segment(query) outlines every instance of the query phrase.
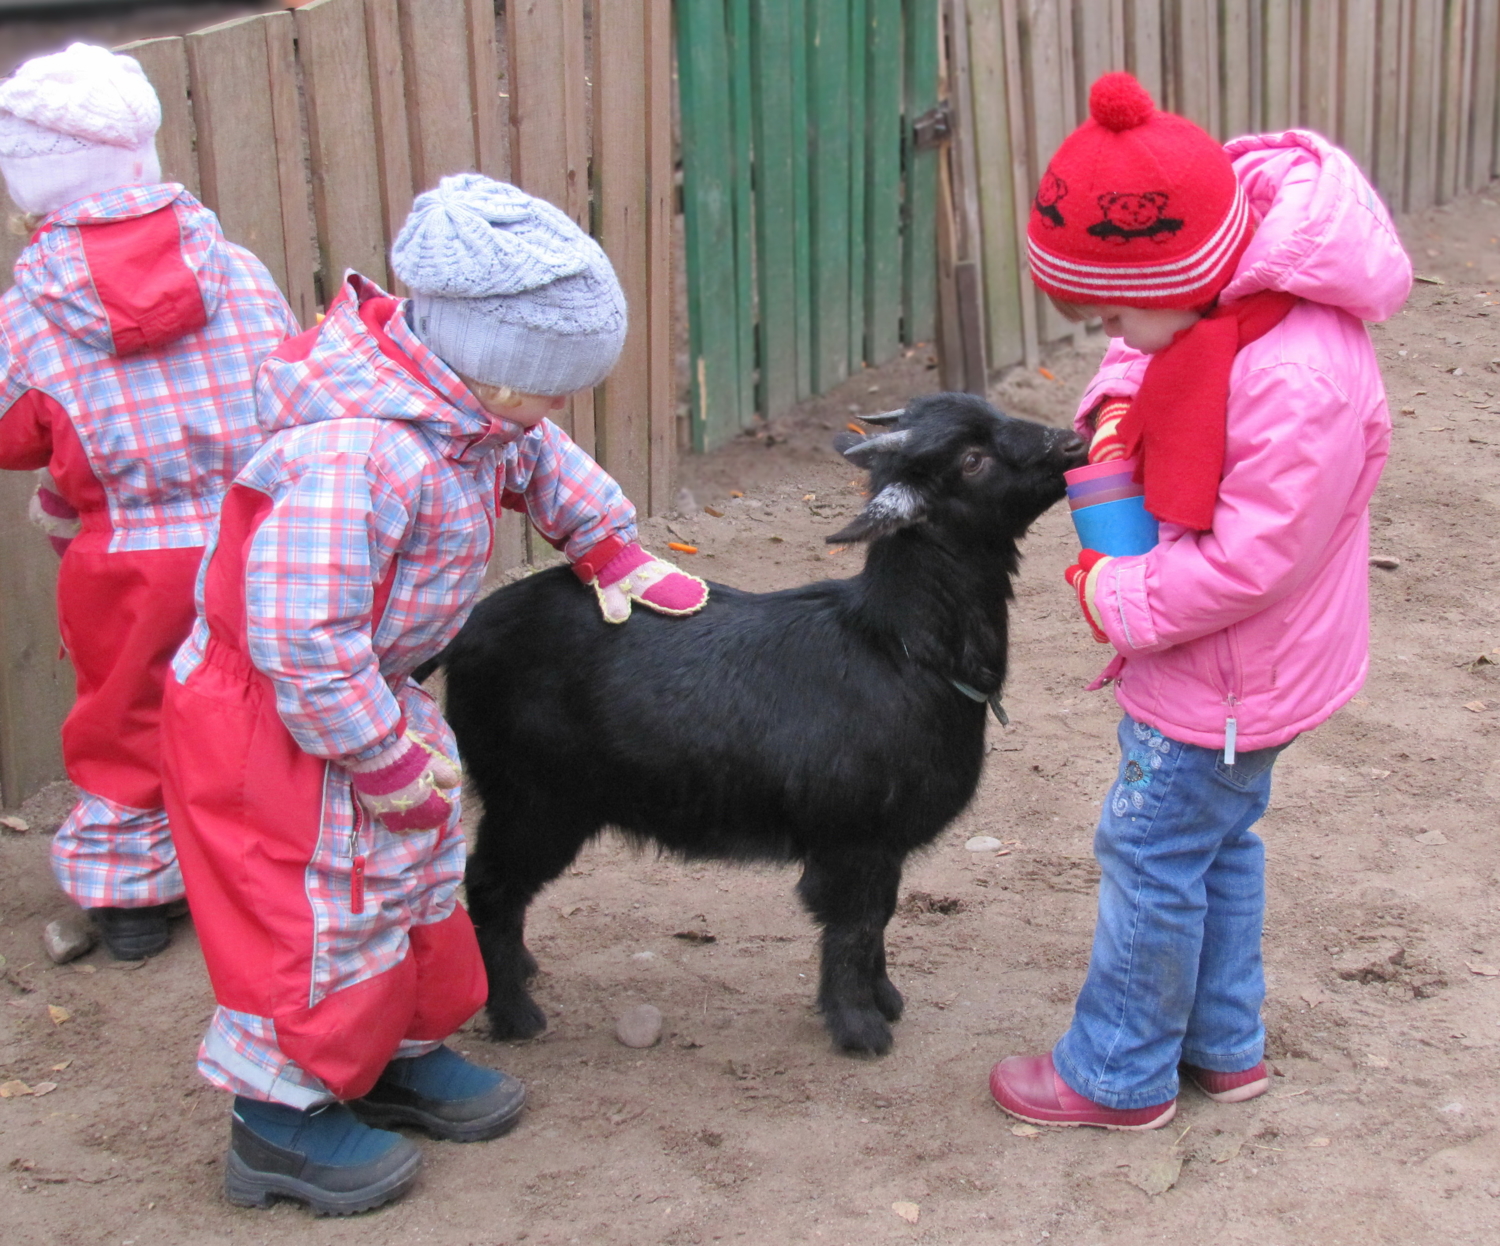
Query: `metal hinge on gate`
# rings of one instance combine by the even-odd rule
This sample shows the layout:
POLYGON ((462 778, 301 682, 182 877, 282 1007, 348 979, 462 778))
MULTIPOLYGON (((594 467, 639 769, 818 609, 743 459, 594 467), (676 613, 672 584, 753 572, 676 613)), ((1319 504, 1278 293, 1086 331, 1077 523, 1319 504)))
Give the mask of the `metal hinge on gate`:
POLYGON ((913 124, 913 143, 916 150, 928 150, 936 147, 953 136, 953 111, 950 103, 945 100, 914 119, 913 124))

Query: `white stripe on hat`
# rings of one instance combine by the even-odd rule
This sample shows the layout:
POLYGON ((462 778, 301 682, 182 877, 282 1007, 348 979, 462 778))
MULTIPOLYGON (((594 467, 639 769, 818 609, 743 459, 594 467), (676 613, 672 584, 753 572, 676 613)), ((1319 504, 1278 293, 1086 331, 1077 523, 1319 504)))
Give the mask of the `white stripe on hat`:
POLYGON ((1028 256, 1038 280, 1064 293, 1092 301, 1127 301, 1132 298, 1178 297, 1210 285, 1243 237, 1250 215, 1248 201, 1239 185, 1229 212, 1214 233, 1189 255, 1154 266, 1091 264, 1069 259, 1047 251, 1028 235, 1028 256))

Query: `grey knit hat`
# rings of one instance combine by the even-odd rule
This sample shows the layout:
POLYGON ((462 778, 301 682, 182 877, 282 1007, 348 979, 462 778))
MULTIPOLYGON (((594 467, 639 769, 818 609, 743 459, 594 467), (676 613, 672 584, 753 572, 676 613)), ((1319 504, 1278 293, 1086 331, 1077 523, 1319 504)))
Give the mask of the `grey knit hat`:
POLYGON ((599 245, 558 208, 515 187, 471 172, 443 178, 436 189, 419 195, 392 249, 393 271, 412 291, 412 325, 420 339, 454 370, 476 380, 526 393, 555 396, 594 386, 603 380, 619 357, 627 329, 626 302, 609 261, 599 245))

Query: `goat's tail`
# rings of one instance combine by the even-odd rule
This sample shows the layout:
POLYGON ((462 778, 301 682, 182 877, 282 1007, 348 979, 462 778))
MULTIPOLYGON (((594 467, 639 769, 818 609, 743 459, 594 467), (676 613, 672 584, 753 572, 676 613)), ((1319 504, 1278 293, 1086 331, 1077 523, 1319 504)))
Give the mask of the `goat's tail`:
POLYGON ((419 684, 424 684, 429 677, 438 669, 444 665, 449 651, 445 649, 432 658, 422 663, 413 670, 411 678, 419 684))

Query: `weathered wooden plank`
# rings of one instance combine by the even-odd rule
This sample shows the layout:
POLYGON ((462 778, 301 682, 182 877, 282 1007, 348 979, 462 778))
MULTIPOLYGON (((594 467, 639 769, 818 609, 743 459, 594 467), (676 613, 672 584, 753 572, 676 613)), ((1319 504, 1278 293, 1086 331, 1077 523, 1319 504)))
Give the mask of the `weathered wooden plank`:
POLYGON ((1377 23, 1378 11, 1377 0, 1346 0, 1344 49, 1338 141, 1370 176, 1374 168, 1377 23))
POLYGON ((1021 314, 1023 282, 1029 288, 1018 246, 1013 156, 1008 119, 1005 47, 1002 5, 978 4, 969 6, 969 31, 978 186, 980 201, 988 363, 995 369, 1021 362, 1026 354, 1021 314))
POLYGON ((791 30, 790 91, 791 96, 793 215, 794 228, 793 251, 797 353, 796 358, 796 387, 799 400, 812 395, 812 299, 810 146, 808 139, 809 98, 807 18, 806 0, 786 0, 785 6, 791 30))
POLYGON ((1017 268, 1016 279, 1022 359, 1029 366, 1035 366, 1040 360, 1038 305, 1026 258, 1026 236, 1032 199, 1037 181, 1033 157, 1033 140, 1026 118, 1026 81, 1023 62, 1022 33, 1017 0, 1000 0, 1000 32, 1003 42, 1005 77, 1004 103, 1009 144, 1012 226, 1017 268))
POLYGON ((752 10, 752 94, 757 196, 755 220, 760 377, 759 407, 768 419, 782 414, 798 400, 795 241, 802 224, 795 215, 793 91, 788 89, 793 38, 801 40, 803 28, 793 22, 792 7, 781 0, 755 0, 752 10))
POLYGON ((729 87, 730 53, 723 0, 677 0, 676 12, 682 136, 683 184, 692 396, 692 437, 695 450, 709 450, 734 436, 740 429, 738 332, 734 237, 736 228, 732 188, 732 113, 729 87))
POLYGON ((811 201, 812 382, 815 392, 825 392, 849 375, 850 334, 849 219, 850 140, 848 124, 849 55, 848 10, 843 0, 808 0, 809 48, 809 177, 811 201))
POLYGON ((476 167, 479 172, 499 180, 509 180, 508 125, 508 96, 502 95, 501 67, 497 34, 497 18, 494 0, 466 0, 468 11, 469 74, 473 96, 473 145, 476 167))
POLYGON ((1466 51, 1472 46, 1472 32, 1469 26, 1471 7, 1467 0, 1447 0, 1444 13, 1440 62, 1438 163, 1436 198, 1439 203, 1449 202, 1459 191, 1464 180, 1463 158, 1466 146, 1471 88, 1466 51))
MULTIPOLYGON (((408 214, 415 192, 412 167, 412 141, 407 106, 406 77, 402 44, 399 0, 365 0, 365 30, 374 123, 373 140, 382 213, 382 232, 385 239, 394 240, 408 214)), ((406 291, 392 272, 391 288, 401 294, 406 291)))
POLYGON ((877 365, 897 356, 900 348, 901 288, 901 96, 894 87, 901 80, 901 0, 870 0, 867 34, 868 119, 866 169, 866 297, 864 316, 868 363, 877 365))
POLYGON ((649 191, 647 224, 649 276, 650 460, 650 514, 660 514, 672 509, 675 499, 674 473, 677 448, 677 391, 674 336, 676 306, 674 277, 675 141, 673 122, 674 88, 671 0, 646 0, 646 81, 649 191))
POLYGON ((1251 63, 1249 53, 1251 44, 1252 0, 1224 0, 1220 14, 1219 47, 1215 48, 1216 54, 1222 47, 1221 98, 1220 124, 1224 138, 1249 133, 1256 127, 1252 121, 1251 63))
POLYGON ((848 11, 848 65, 847 120, 849 134, 848 227, 849 319, 847 368, 851 374, 860 371, 866 360, 865 335, 867 231, 866 172, 868 136, 867 51, 868 0, 846 0, 848 11))
POLYGON ((751 426, 756 409, 756 383, 757 371, 755 325, 754 212, 752 154, 752 90, 750 16, 751 0, 729 0, 729 27, 731 58, 731 83, 735 232, 736 322, 740 368, 737 380, 741 428, 751 426))
POLYGON ((197 137, 198 159, 203 201, 217 213, 227 237, 247 247, 261 259, 284 292, 288 287, 281 198, 277 179, 267 174, 277 167, 275 128, 269 84, 268 51, 263 17, 255 16, 215 25, 186 37, 197 137))
POLYGON ((157 148, 164 180, 179 182, 196 196, 201 190, 195 146, 195 132, 190 95, 190 80, 186 44, 180 36, 142 40, 122 45, 117 50, 136 58, 157 93, 162 108, 162 123, 157 135, 157 148))
POLYGON ((1411 60, 1407 149, 1407 178, 1406 211, 1419 211, 1433 204, 1438 194, 1441 109, 1441 82, 1444 5, 1436 0, 1416 0, 1411 7, 1411 60))
POLYGON ((649 507, 650 483, 649 251, 645 223, 648 211, 648 120, 644 68, 646 56, 645 0, 613 0, 595 10, 593 89, 597 236, 609 256, 631 312, 629 331, 619 362, 599 392, 595 406, 595 454, 643 512, 649 507))
POLYGON ((1265 119, 1264 124, 1268 130, 1277 131, 1289 128, 1295 123, 1296 116, 1294 99, 1297 65, 1294 58, 1292 0, 1263 0, 1262 8, 1264 59, 1263 63, 1264 79, 1263 95, 1265 119))
POLYGON ((43 534, 24 520, 35 482, 30 472, 0 472, 0 514, 5 517, 7 533, 0 545, 0 635, 0 805, 15 807, 49 782, 65 777, 58 731, 74 698, 73 668, 58 657, 59 636, 54 606, 58 560, 43 534))
POLYGON ((950 144, 949 157, 953 177, 955 242, 955 298, 960 342, 963 350, 962 389, 982 395, 987 392, 988 374, 985 322, 982 231, 979 182, 967 0, 947 0, 950 56, 948 80, 955 113, 955 132, 950 144))
POLYGON ((376 124, 363 6, 342 0, 316 0, 294 11, 302 64, 315 215, 326 301, 335 295, 346 269, 353 269, 383 285, 388 284, 384 220, 386 211, 376 150, 370 139, 376 124))
MULTIPOLYGON (((1097 0, 1091 4, 1072 4, 1072 20, 1074 32, 1075 72, 1075 114, 1080 117, 1087 115, 1089 87, 1101 74, 1122 66, 1113 60, 1114 31, 1111 26, 1111 4, 1097 0)), ((993 5, 979 4, 974 9, 993 8, 993 5)))
POLYGON ((1218 85, 1217 5, 1214 0, 1178 0, 1177 61, 1179 69, 1177 111, 1194 121, 1211 134, 1220 135, 1218 85))
POLYGON ((1469 187, 1474 190, 1486 186, 1495 172, 1494 150, 1496 133, 1497 79, 1500 75, 1500 0, 1476 0, 1476 13, 1474 47, 1474 80, 1469 160, 1469 187))
POLYGON ((1160 0, 1134 0, 1125 13, 1125 48, 1126 66, 1160 104, 1165 101, 1163 67, 1163 30, 1161 4, 1160 0))
POLYGON ((1337 142, 1341 61, 1346 50, 1340 27, 1340 5, 1336 3, 1313 3, 1304 7, 1302 25, 1302 101, 1301 124, 1337 142))
POLYGON ((936 331, 936 226, 938 151, 917 151, 912 139, 914 121, 938 103, 938 0, 906 0, 904 144, 906 153, 907 185, 906 235, 903 256, 903 339, 909 344, 932 341, 936 331))
MULTIPOLYGON (((1075 126, 1075 114, 1072 67, 1066 28, 1072 24, 1063 20, 1066 15, 1053 5, 1033 5, 1028 18, 1023 15, 1023 38, 1029 41, 1033 136, 1032 149, 1036 165, 1031 182, 1035 185, 1063 140, 1075 126)), ((1039 330, 1042 340, 1049 342, 1073 335, 1074 326, 1060 315, 1046 298, 1038 292, 1034 294, 1040 313, 1039 330)))
POLYGON ((318 262, 310 183, 304 155, 303 123, 296 64, 294 20, 288 12, 267 14, 263 22, 266 40, 269 84, 275 140, 277 186, 279 193, 287 277, 284 289, 292 310, 304 328, 313 326, 318 312, 316 277, 318 262))
POLYGON ((1405 210, 1406 48, 1405 0, 1377 0, 1375 110, 1375 181, 1378 190, 1393 213, 1405 210))
POLYGON ((401 0, 400 23, 414 184, 418 192, 435 187, 443 176, 473 170, 477 167, 469 50, 470 18, 468 0, 401 0))

